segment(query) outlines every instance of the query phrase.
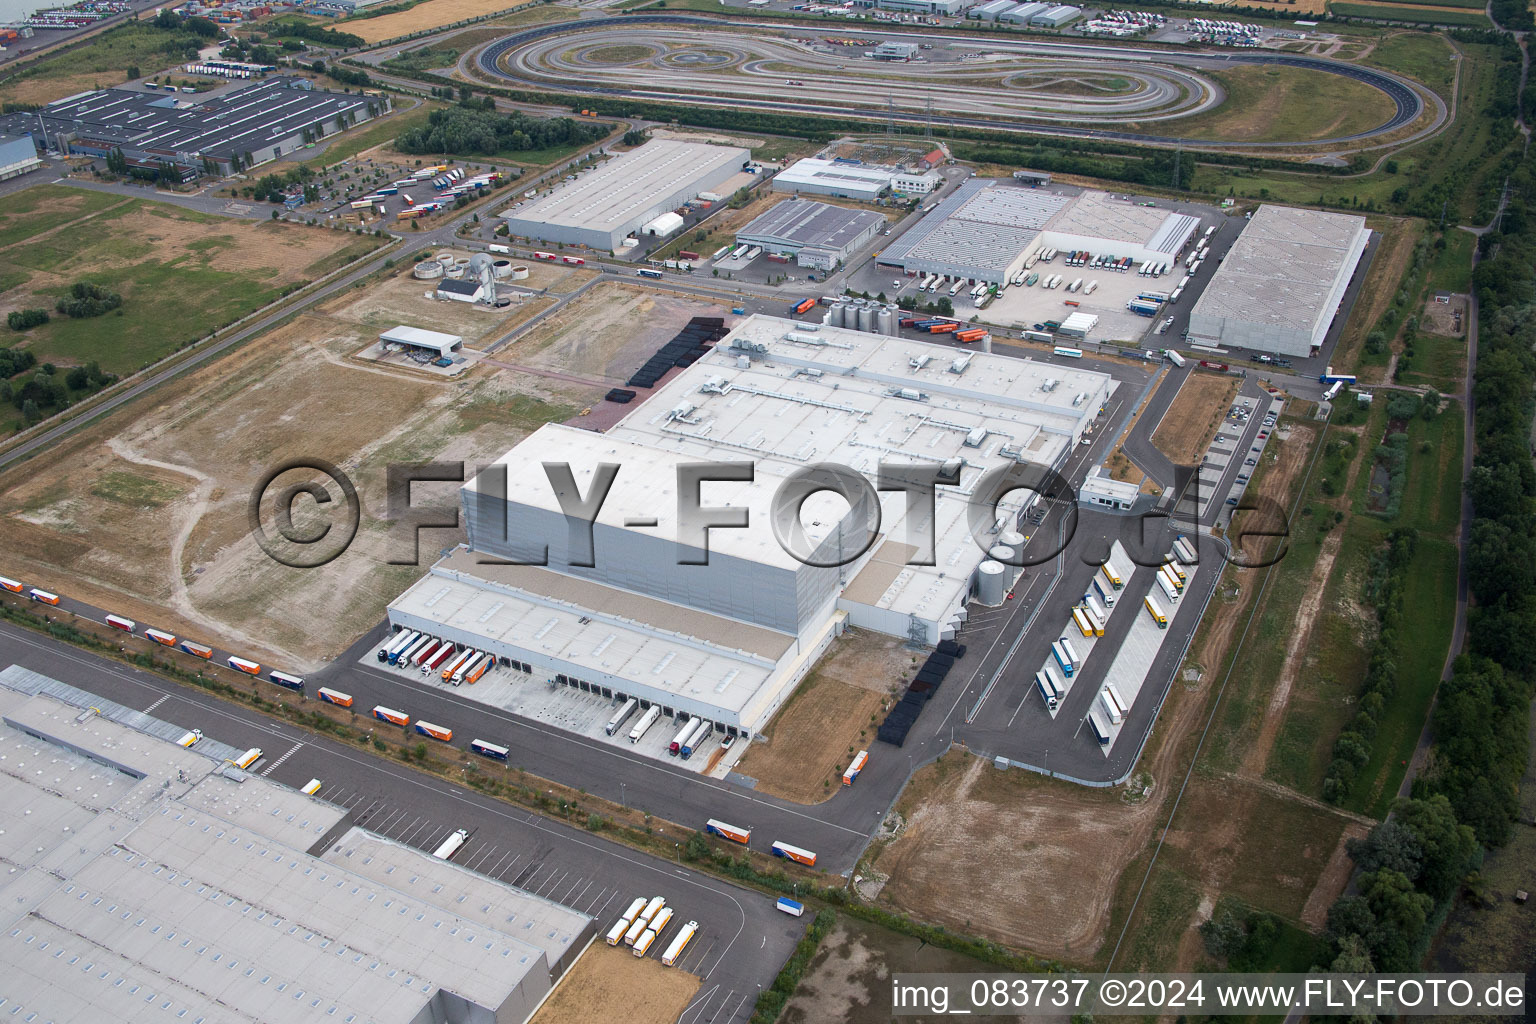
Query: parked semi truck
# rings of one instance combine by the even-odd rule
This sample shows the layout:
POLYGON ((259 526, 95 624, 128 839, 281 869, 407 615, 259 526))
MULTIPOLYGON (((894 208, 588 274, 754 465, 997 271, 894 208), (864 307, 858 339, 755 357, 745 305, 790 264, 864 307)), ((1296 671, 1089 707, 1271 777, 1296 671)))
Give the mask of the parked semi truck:
POLYGON ((714 723, 708 720, 701 720, 694 731, 690 734, 680 750, 680 756, 685 760, 690 759, 693 753, 701 748, 712 736, 714 729, 714 723))
POLYGON ((1181 368, 1186 365, 1186 360, 1175 350, 1170 349, 1165 352, 1167 359, 1176 366, 1181 368))
POLYGON ((659 705, 652 705, 642 716, 630 732, 628 736, 629 742, 633 744, 638 742, 654 724, 659 718, 661 714, 661 709, 659 705))

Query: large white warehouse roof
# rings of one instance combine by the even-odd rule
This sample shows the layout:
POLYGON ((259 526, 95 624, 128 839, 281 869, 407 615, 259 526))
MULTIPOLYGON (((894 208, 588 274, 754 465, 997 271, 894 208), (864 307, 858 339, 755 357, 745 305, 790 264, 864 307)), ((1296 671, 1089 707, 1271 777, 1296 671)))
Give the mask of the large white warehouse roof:
POLYGON ((150 1020, 417 1021, 448 999, 486 1019, 525 1020, 551 985, 551 965, 569 966, 592 933, 591 918, 350 826, 350 811, 228 766, 231 748, 205 738, 189 749, 177 745, 180 728, 14 665, 0 673, 0 804, 9 809, 3 839, 10 874, 0 885, 6 912, 0 935, 0 997, 24 1019, 127 1021, 150 1020))
POLYGON ((1190 333, 1193 338, 1302 356, 1322 343, 1369 237, 1364 217, 1265 204, 1255 211, 1190 313, 1190 333))

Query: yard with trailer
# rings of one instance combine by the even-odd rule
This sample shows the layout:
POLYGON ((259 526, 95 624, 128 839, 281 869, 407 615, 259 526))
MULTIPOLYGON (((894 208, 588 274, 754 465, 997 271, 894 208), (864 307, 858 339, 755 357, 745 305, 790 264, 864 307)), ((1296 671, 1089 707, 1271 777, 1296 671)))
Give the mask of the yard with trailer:
POLYGON ((637 958, 628 946, 609 947, 599 934, 533 1017, 529 1024, 590 1024, 602 1020, 622 1020, 628 1024, 671 1024, 677 1020, 701 986, 700 978, 681 970, 662 966, 658 954, 637 958))
MULTIPOLYGON (((388 309, 396 282, 390 280, 342 294, 74 435, 53 450, 0 477, 0 530, 13 572, 66 587, 70 595, 176 631, 238 643, 253 656, 306 671, 337 655, 382 617, 385 605, 418 577, 423 568, 388 563, 411 555, 386 529, 385 466, 403 462, 464 460, 471 465, 490 460, 545 422, 567 420, 601 399, 602 388, 490 366, 474 367, 453 382, 353 358, 378 337, 370 295, 388 309), (250 535, 245 505, 264 471, 295 455, 323 458, 352 476, 360 495, 362 523, 347 553, 320 569, 290 569, 266 557, 250 535)), ((456 508, 456 485, 416 486, 417 503, 456 508)), ((460 537, 460 530, 425 531, 420 545, 424 562, 460 537)))

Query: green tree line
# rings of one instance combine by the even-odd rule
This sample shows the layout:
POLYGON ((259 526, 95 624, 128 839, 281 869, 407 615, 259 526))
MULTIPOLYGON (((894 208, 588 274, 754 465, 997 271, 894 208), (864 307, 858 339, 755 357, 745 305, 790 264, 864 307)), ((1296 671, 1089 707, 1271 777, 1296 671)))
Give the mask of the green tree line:
POLYGON ((474 105, 473 101, 450 108, 432 111, 425 125, 403 131, 395 140, 395 149, 410 154, 494 155, 597 142, 608 134, 608 127, 565 117, 539 119, 523 113, 503 114, 474 105))

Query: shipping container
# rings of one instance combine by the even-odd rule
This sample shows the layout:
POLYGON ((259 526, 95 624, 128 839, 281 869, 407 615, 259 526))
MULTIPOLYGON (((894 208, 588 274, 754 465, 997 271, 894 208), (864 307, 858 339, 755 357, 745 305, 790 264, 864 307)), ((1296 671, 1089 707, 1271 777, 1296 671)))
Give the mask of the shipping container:
POLYGON ((637 743, 661 716, 661 707, 653 704, 639 719, 628 735, 628 739, 631 744, 637 743))
POLYGON ((855 756, 853 760, 842 776, 842 785, 852 785, 867 764, 868 760, 868 750, 861 750, 855 756))
POLYGON ((354 702, 353 696, 330 688, 320 687, 317 693, 321 701, 344 707, 351 707, 354 702))
POLYGON ((692 754, 703 747, 713 734, 714 728, 714 722, 707 720, 702 720, 695 731, 686 739, 680 750, 680 755, 684 760, 691 759, 692 754))
POLYGON ((627 698, 606 724, 605 730, 607 735, 613 735, 638 707, 638 700, 634 698, 627 698))
POLYGON ((771 846, 770 851, 773 856, 784 858, 808 866, 814 866, 818 856, 813 852, 778 841, 774 841, 771 846))
POLYGON ((432 856, 437 859, 444 860, 450 860, 467 841, 469 837, 467 830, 461 828, 452 833, 433 851, 432 856))
POLYGON ((261 748, 254 747, 247 750, 242 754, 237 757, 231 762, 234 766, 243 770, 248 769, 262 758, 263 752, 261 748))
POLYGON ((380 705, 373 708, 372 713, 375 718, 395 725, 406 726, 410 724, 410 718, 406 713, 380 705))
POLYGON ((415 729, 418 734, 444 742, 452 742, 453 734, 451 729, 423 721, 418 720, 415 724, 415 729))
POLYGON ((804 913, 805 909, 804 905, 794 900, 784 897, 780 897, 776 902, 775 908, 780 911, 796 917, 801 917, 804 913))
POLYGON ((268 673, 268 680, 277 685, 296 691, 303 692, 304 688, 304 678, 274 670, 268 673))
POLYGON ((706 823, 706 832, 745 845, 750 842, 751 833, 750 829, 744 829, 710 818, 706 823))
POLYGON ((1110 745, 1111 735, 1108 728, 1100 718, 1097 710, 1090 710, 1087 721, 1096 740, 1102 746, 1110 745))
POLYGON ((1051 653, 1062 673, 1069 679, 1073 676, 1075 668, 1073 659, 1069 656, 1060 640, 1051 643, 1051 653))
POLYGON ((668 746, 668 752, 670 756, 677 756, 680 752, 683 743, 698 727, 698 719, 691 719, 684 715, 680 714, 677 720, 683 723, 668 746))
POLYGON ((510 752, 509 748, 478 739, 473 739, 470 744, 471 751, 486 757, 507 762, 510 752))
POLYGON ((1053 355, 1070 358, 1083 358, 1083 350, 1075 348, 1060 346, 1054 346, 1053 355))
POLYGON ((1059 705, 1060 692, 1044 669, 1036 673, 1035 682, 1045 704, 1048 710, 1052 712, 1056 711, 1059 705))

